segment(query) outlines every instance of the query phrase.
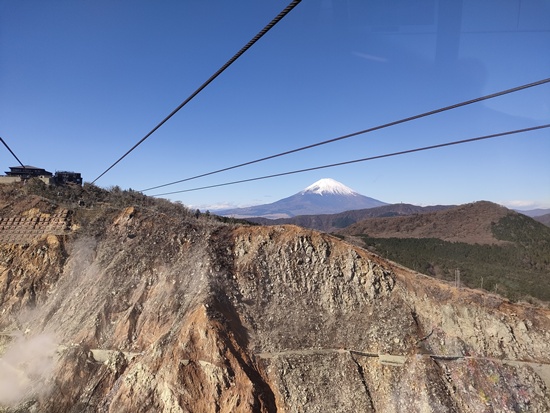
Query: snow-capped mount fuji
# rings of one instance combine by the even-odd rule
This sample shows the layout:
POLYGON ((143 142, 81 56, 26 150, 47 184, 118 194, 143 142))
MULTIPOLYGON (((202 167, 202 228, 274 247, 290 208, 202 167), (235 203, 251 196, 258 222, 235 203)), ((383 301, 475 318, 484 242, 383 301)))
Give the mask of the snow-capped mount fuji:
POLYGON ((361 195, 354 191, 350 188, 339 182, 329 178, 325 178, 320 180, 309 186, 298 194, 303 195, 309 193, 317 194, 322 195, 335 195, 352 196, 361 195))
POLYGON ((261 217, 273 219, 282 218, 288 218, 299 215, 306 215, 329 214, 342 212, 351 210, 372 208, 385 205, 386 203, 360 194, 343 184, 332 179, 326 178, 318 181, 296 194, 273 203, 241 208, 230 209, 214 211, 217 215, 229 216, 238 218, 261 217))

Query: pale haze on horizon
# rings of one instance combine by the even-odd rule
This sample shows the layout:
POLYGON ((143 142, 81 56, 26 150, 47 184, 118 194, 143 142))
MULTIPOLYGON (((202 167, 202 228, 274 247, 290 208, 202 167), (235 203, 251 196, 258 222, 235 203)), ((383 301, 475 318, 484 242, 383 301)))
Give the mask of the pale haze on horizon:
MULTIPOLYGON (((475 1, 471 0, 358 1, 302 1, 257 43, 142 144, 95 183, 99 186, 141 190, 255 160, 550 77, 550 0, 475 1)), ((254 2, 190 1, 107 1, 61 0, 53 2, 0 0, 0 134, 24 163, 50 170, 80 171, 87 182, 94 180, 191 94, 287 5, 289 1, 254 2)), ((457 204, 486 200, 519 209, 550 208, 550 128, 505 137, 274 178, 164 196, 196 208, 235 207, 269 203, 294 194, 322 178, 333 178, 361 194, 389 203, 405 202, 420 205, 457 204)), ((550 123, 550 83, 410 122, 220 173, 145 192, 150 195, 198 188, 342 162, 546 124, 550 123)), ((18 163, 4 147, 0 157, 2 171, 18 163)))

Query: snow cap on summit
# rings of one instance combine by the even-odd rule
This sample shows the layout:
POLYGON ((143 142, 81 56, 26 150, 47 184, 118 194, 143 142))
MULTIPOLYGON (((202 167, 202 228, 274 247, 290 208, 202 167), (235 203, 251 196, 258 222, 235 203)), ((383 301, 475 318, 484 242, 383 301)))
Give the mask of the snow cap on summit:
POLYGON ((321 179, 304 189, 301 194, 309 193, 313 193, 321 195, 327 194, 336 195, 345 195, 354 196, 358 194, 348 187, 343 184, 339 182, 329 178, 324 178, 326 179, 321 179))

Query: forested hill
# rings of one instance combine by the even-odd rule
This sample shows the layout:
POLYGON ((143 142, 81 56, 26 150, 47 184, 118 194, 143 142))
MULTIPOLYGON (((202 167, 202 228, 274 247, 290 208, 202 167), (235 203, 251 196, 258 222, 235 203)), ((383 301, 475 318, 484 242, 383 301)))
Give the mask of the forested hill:
POLYGON ((451 281, 459 278, 464 285, 498 292, 514 299, 528 299, 532 297, 548 301, 550 297, 550 228, 526 216, 488 202, 478 202, 434 213, 405 217, 368 219, 339 231, 339 236, 354 237, 370 249, 387 258, 426 274, 451 281))

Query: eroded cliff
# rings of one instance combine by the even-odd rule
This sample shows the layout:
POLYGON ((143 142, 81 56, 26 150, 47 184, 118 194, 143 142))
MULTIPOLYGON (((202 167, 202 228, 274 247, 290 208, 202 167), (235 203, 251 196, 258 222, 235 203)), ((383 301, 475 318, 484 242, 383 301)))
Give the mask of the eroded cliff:
MULTIPOLYGON (((510 303, 500 297, 466 289, 458 289, 395 265, 331 236, 291 226, 263 227, 228 225, 200 216, 167 214, 141 206, 110 210, 100 219, 90 220, 92 207, 68 208, 62 233, 40 228, 25 238, 0 243, 0 333, 2 374, 0 400, 5 411, 76 412, 357 412, 419 412, 550 411, 548 366, 550 362, 550 313, 545 309, 510 303), (27 358, 23 351, 28 343, 35 343, 27 358), (85 229, 93 221, 93 230, 85 229)), ((14 207, 3 218, 42 217, 43 221, 64 209, 49 202, 33 203, 32 208, 14 207)))

